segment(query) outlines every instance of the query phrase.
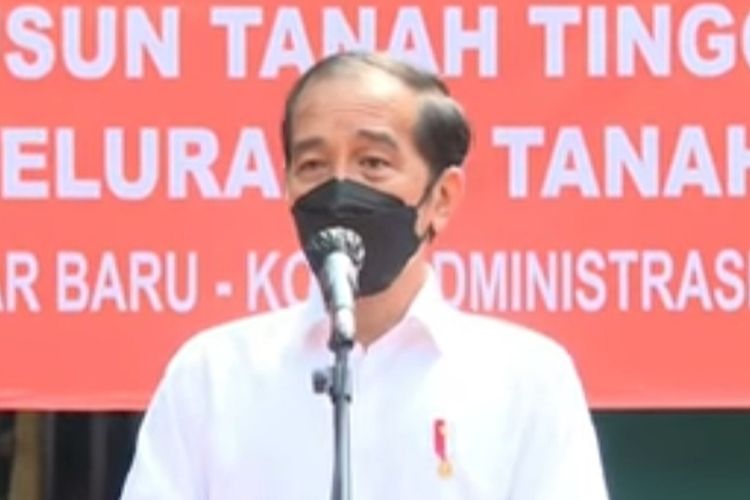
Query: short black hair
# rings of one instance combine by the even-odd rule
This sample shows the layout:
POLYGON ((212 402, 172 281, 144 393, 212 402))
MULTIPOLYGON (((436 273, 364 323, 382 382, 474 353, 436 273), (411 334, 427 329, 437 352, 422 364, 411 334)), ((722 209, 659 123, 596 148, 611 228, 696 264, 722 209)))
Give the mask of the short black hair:
POLYGON ((447 85, 436 75, 384 54, 361 52, 342 52, 324 58, 307 70, 294 85, 287 96, 281 130, 284 156, 288 167, 291 160, 292 120, 297 101, 308 84, 315 80, 332 75, 339 71, 358 65, 370 66, 385 72, 395 77, 411 89, 425 96, 414 129, 414 142, 417 149, 430 168, 431 178, 437 178, 447 167, 463 165, 471 140, 471 131, 463 110, 451 96, 447 85))

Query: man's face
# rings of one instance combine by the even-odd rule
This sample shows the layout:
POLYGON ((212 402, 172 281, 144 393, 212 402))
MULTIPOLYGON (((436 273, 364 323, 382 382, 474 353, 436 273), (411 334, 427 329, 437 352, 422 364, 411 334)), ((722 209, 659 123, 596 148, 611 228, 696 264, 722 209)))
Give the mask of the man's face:
MULTIPOLYGON (((422 197, 429 180, 429 168, 416 149, 413 140, 413 132, 419 109, 420 97, 394 77, 379 70, 363 67, 311 82, 302 92, 292 116, 291 156, 287 173, 287 190, 291 205, 301 196, 332 178, 355 181, 400 198, 408 205, 416 205, 422 197)), ((415 229, 421 234, 427 225, 427 220, 422 220, 415 229)), ((430 219, 427 213, 420 215, 420 219, 430 219)))

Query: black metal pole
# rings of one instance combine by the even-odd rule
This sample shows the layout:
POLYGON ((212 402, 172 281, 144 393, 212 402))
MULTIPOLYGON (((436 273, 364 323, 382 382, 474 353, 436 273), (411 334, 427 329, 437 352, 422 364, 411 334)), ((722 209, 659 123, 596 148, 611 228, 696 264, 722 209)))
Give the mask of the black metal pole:
POLYGON ((350 416, 351 390, 350 371, 348 363, 349 348, 339 350, 336 354, 336 359, 333 370, 332 394, 334 409, 334 467, 333 471, 332 500, 351 500, 351 474, 350 467, 351 463, 350 450, 350 416))
POLYGON ((317 371, 313 375, 314 390, 318 393, 327 393, 330 397, 333 407, 333 429, 334 433, 333 464, 333 476, 331 492, 331 500, 351 500, 351 457, 350 453, 351 445, 350 408, 352 397, 352 391, 351 374, 348 360, 353 344, 350 338, 334 332, 329 346, 334 354, 334 365, 326 369, 317 371))

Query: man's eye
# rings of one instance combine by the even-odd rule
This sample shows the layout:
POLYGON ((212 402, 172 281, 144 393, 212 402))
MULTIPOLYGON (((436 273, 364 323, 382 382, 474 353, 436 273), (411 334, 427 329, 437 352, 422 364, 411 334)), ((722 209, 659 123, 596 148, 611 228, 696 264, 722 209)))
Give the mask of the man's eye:
POLYGON ((363 157, 360 161, 361 165, 369 169, 377 169, 389 166, 390 163, 388 161, 378 157, 363 157))
POLYGON ((317 169, 323 166, 325 164, 319 160, 307 160, 298 164, 297 170, 301 172, 310 171, 317 169))

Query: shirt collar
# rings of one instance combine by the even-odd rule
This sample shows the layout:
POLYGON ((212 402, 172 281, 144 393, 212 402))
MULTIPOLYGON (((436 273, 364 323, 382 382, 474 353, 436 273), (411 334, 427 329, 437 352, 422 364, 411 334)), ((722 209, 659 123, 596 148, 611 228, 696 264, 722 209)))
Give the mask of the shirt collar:
MULTIPOLYGON (((445 314, 453 310, 452 306, 443 298, 440 283, 432 268, 428 268, 426 279, 419 291, 412 301, 402 319, 373 343, 367 350, 376 350, 395 342, 427 340, 440 351, 444 345, 443 333, 445 322, 445 314)), ((315 285, 305 305, 302 319, 304 326, 301 330, 305 331, 305 344, 311 347, 326 347, 329 337, 330 322, 320 288, 315 285)))

